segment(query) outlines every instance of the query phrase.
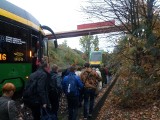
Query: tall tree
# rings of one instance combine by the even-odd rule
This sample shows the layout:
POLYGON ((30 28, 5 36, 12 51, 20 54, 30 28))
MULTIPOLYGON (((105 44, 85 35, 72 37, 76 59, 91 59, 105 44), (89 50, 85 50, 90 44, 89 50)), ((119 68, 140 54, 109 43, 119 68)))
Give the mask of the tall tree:
POLYGON ((65 40, 62 42, 62 46, 63 46, 67 47, 68 45, 67 44, 67 40, 65 40))
POLYGON ((89 36, 84 36, 81 38, 80 38, 79 42, 82 47, 82 51, 89 57, 90 51, 93 50, 99 46, 99 41, 98 36, 95 36, 95 37, 91 35, 87 35, 89 36))
POLYGON ((97 18, 103 21, 112 20, 112 19, 116 20, 116 23, 120 23, 121 24, 126 28, 124 32, 137 35, 137 29, 139 29, 139 33, 140 32, 143 30, 138 28, 140 28, 144 25, 143 23, 147 21, 147 25, 149 25, 152 31, 152 27, 148 24, 152 24, 153 20, 153 7, 155 7, 155 2, 158 0, 89 0, 89 4, 83 8, 83 10, 86 14, 87 12, 89 16, 92 16, 89 18, 97 18))
POLYGON ((117 88, 116 94, 119 95, 119 99, 121 99, 123 105, 132 106, 137 100, 134 101, 134 98, 139 98, 138 104, 143 101, 140 100, 151 99, 147 97, 145 99, 145 94, 157 94, 150 90, 155 89, 156 92, 160 89, 156 85, 160 78, 160 61, 159 63, 160 55, 160 23, 159 14, 160 9, 157 3, 160 1, 156 0, 89 0, 90 4, 83 9, 87 13, 91 16, 93 16, 89 18, 98 18, 104 21, 110 20, 111 19, 115 19, 118 24, 123 26, 121 30, 125 33, 123 38, 117 40, 118 47, 116 51, 117 53, 112 61, 113 63, 112 69, 114 65, 119 75, 119 80, 121 84, 120 87, 122 88, 117 88), (136 96, 137 91, 139 94, 139 96, 136 96), (149 89, 148 88, 153 86, 155 87, 149 89), (115 64, 119 62, 121 64, 115 64), (132 101, 127 101, 130 99, 132 101))
MULTIPOLYGON (((152 49, 151 53, 158 55, 158 52, 154 52, 155 48, 153 51, 152 46, 158 42, 160 38, 160 34, 155 36, 155 27, 158 31, 159 28, 156 28, 157 21, 159 21, 159 8, 155 2, 159 0, 89 0, 89 2, 88 6, 84 7, 83 10, 91 16, 93 16, 89 18, 97 18, 106 21, 111 19, 115 19, 118 24, 124 26, 121 28, 125 28, 125 30, 120 28, 125 34, 123 34, 128 36, 128 38, 130 46, 135 46, 137 51, 135 51, 134 56, 134 64, 139 66, 141 64, 140 57, 144 50, 140 48, 137 46, 142 39, 145 39, 146 45, 145 43, 145 48, 148 49, 152 49), (155 13, 157 14, 152 14, 155 13)), ((158 51, 158 49, 155 50, 158 51)))
POLYGON ((94 49, 99 48, 99 39, 97 35, 96 35, 93 41, 93 49, 96 50, 94 49))

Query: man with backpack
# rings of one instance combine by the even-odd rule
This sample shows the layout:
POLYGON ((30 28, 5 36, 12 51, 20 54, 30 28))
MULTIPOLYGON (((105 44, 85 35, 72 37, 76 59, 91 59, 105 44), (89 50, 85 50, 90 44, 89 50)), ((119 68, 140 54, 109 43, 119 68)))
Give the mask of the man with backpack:
POLYGON ((89 63, 85 63, 84 65, 85 69, 82 72, 80 77, 84 84, 84 109, 83 113, 84 115, 84 119, 88 120, 87 119, 87 118, 92 116, 92 113, 94 105, 97 87, 98 85, 98 81, 99 83, 100 79, 97 73, 95 72, 97 71, 95 71, 90 68, 90 64, 89 63))
POLYGON ((80 77, 75 74, 75 70, 76 70, 75 66, 71 66, 70 68, 70 72, 69 75, 65 76, 62 82, 62 84, 63 90, 67 98, 68 105, 68 109, 69 115, 68 120, 75 120, 77 119, 79 102, 79 89, 80 91, 83 87, 83 84, 80 79, 80 77))
POLYGON ((59 105, 60 97, 62 93, 62 84, 61 86, 62 79, 60 75, 58 73, 58 66, 55 64, 53 64, 51 68, 51 73, 50 71, 51 76, 51 80, 49 82, 49 88, 48 86, 49 92, 49 99, 51 104, 52 110, 52 111, 56 116, 57 118, 57 113, 59 109, 59 105))
POLYGON ((42 107, 45 108, 46 108, 49 103, 47 91, 47 82, 49 78, 50 80, 50 76, 48 72, 48 64, 46 62, 42 62, 44 63, 41 63, 39 69, 37 70, 29 76, 29 79, 26 84, 23 94, 23 100, 25 105, 31 109, 34 120, 40 120, 40 112, 42 107))

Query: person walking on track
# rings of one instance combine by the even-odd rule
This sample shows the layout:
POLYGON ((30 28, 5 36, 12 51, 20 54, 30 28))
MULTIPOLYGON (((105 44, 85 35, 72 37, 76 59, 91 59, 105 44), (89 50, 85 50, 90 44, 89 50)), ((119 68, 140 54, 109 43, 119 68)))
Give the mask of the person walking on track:
POLYGON ((90 68, 90 64, 89 63, 85 63, 84 65, 85 69, 82 72, 80 77, 84 84, 84 112, 83 110, 84 119, 87 119, 88 117, 92 117, 92 113, 94 105, 94 104, 96 93, 97 88, 99 80, 98 75, 96 72, 97 71, 95 71, 90 68))

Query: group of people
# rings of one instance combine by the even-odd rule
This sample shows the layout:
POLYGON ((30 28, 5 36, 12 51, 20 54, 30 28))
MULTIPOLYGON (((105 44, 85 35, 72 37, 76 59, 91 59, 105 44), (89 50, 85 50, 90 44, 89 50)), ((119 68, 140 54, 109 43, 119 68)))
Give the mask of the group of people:
MULTIPOLYGON (((61 75, 58 73, 59 67, 55 64, 51 65, 51 71, 49 65, 47 62, 41 62, 43 63, 39 64, 39 68, 29 76, 29 79, 24 90, 30 87, 31 83, 35 83, 34 89, 36 92, 36 94, 29 95, 31 98, 29 99, 33 101, 26 105, 31 109, 33 118, 35 120, 40 120, 41 118, 41 109, 45 109, 50 108, 52 113, 56 116, 56 119, 58 119, 59 102, 60 100, 61 94, 64 93, 67 99, 68 107, 68 120, 76 120, 78 115, 78 111, 79 107, 83 105, 83 112, 84 120, 88 119, 88 117, 92 117, 92 115, 94 104, 95 99, 97 92, 98 89, 99 91, 99 86, 102 81, 102 78, 100 74, 95 70, 91 68, 89 63, 85 63, 83 69, 77 69, 76 65, 71 65, 66 71, 66 72, 61 75)), ((12 97, 16 89, 13 83, 7 83, 3 86, 2 90, 3 94, 0 98, 0 117, 3 113, 3 117, 2 120, 18 120, 17 116, 18 113, 16 108, 15 103, 11 98, 12 97), (6 107, 1 107, 4 106, 6 107)))
POLYGON ((24 100, 27 106, 31 109, 34 120, 40 120, 41 118, 41 110, 44 109, 50 109, 53 115, 54 114, 56 118, 54 119, 58 119, 57 114, 59 107, 59 101, 62 91, 62 83, 61 85, 62 80, 61 76, 58 73, 58 67, 55 63, 51 66, 51 70, 49 64, 46 62, 42 62, 39 64, 39 68, 29 76, 29 80, 26 84, 26 86, 24 89, 24 95, 23 93, 24 100), (29 90, 32 91, 28 96, 27 95, 29 90), (29 96, 29 101, 26 100, 26 95, 28 98, 29 96), (31 90, 31 86, 33 87, 31 90), (37 89, 34 89, 35 88, 37 89))
POLYGON ((70 69, 67 70, 71 72, 64 72, 67 74, 62 81, 62 83, 63 91, 65 92, 67 88, 67 81, 69 81, 69 75, 71 74, 75 76, 75 81, 77 81, 77 89, 78 93, 74 96, 71 96, 66 93, 65 93, 67 97, 68 105, 69 116, 69 120, 76 120, 77 115, 78 111, 78 108, 82 106, 82 101, 83 103, 83 112, 84 120, 88 118, 88 117, 92 117, 92 114, 94 105, 95 97, 96 97, 99 86, 99 84, 102 80, 101 76, 93 69, 91 68, 89 63, 85 63, 82 69, 81 68, 81 67, 76 68, 75 66, 71 66, 70 69))
MULTIPOLYGON (((59 100, 62 90, 61 80, 61 76, 59 75, 58 74, 58 67, 56 64, 52 65, 51 70, 49 70, 49 64, 45 61, 44 61, 39 64, 39 68, 29 76, 29 78, 24 89, 23 98, 26 107, 30 108, 34 120, 41 120, 42 109, 49 109, 50 107, 50 111, 55 115, 55 120, 59 118, 57 118, 57 113, 59 106, 59 100), (26 99, 26 96, 30 98, 26 99), (55 87, 55 83, 56 85, 56 90, 55 87), (31 88, 32 86, 32 90, 31 88)), ((7 83, 3 85, 2 90, 2 95, 0 98, 0 120, 23 120, 22 117, 23 116, 20 116, 17 108, 16 103, 12 98, 16 90, 16 88, 14 84, 12 83, 7 83)))

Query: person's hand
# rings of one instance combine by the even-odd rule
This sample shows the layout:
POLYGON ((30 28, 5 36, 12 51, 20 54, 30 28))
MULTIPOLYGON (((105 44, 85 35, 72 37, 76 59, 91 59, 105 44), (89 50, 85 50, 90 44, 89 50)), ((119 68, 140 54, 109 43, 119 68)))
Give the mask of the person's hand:
POLYGON ((43 104, 43 108, 46 108, 47 106, 47 104, 43 104))
POLYGON ((18 120, 23 120, 23 118, 21 117, 19 117, 18 120))

